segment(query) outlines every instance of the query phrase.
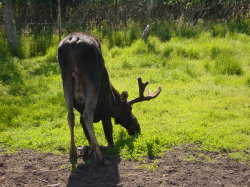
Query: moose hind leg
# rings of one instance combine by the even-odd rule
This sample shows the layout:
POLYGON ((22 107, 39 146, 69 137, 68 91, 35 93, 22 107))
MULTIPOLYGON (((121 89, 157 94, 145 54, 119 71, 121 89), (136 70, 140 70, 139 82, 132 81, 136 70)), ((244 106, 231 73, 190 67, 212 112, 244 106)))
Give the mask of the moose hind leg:
POLYGON ((70 161, 72 164, 76 164, 77 162, 77 151, 74 139, 74 124, 75 126, 74 119, 74 113, 68 113, 68 122, 70 130, 70 139, 71 137, 70 144, 70 161))
POLYGON ((75 145, 74 136, 74 127, 75 125, 73 107, 73 82, 71 76, 63 76, 63 84, 64 94, 67 106, 68 114, 67 119, 68 117, 68 122, 70 130, 70 161, 72 164, 76 164, 77 162, 77 150, 75 145))

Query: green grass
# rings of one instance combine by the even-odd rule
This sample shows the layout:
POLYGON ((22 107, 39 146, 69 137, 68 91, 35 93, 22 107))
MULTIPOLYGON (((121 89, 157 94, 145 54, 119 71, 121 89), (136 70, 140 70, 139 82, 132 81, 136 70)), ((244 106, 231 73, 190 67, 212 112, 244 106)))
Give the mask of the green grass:
MULTIPOLYGON (((119 155, 123 158, 132 158, 140 160, 146 157, 152 158, 163 153, 175 145, 188 144, 199 144, 204 151, 228 152, 231 159, 249 162, 250 144, 250 38, 247 34, 235 33, 226 33, 224 37, 218 36, 214 37, 210 32, 202 32, 192 37, 191 30, 171 37, 168 41, 163 41, 154 36, 149 37, 147 44, 135 37, 133 33, 128 35, 129 45, 122 43, 118 36, 114 36, 115 46, 111 45, 109 40, 103 38, 102 43, 103 53, 112 83, 119 91, 128 90, 130 100, 138 95, 137 77, 142 77, 143 81, 150 81, 149 87, 153 90, 160 86, 162 87, 162 92, 159 97, 149 102, 138 103, 133 106, 133 111, 141 125, 142 133, 137 137, 130 137, 122 127, 114 124, 114 139, 116 146, 109 152, 119 155)), ((0 148, 8 151, 27 148, 42 151, 49 151, 60 153, 67 151, 70 139, 66 116, 66 108, 64 102, 60 72, 56 60, 56 46, 46 49, 46 54, 40 57, 21 59, 8 57, 0 59, 0 148)), ((76 117, 76 145, 87 145, 78 117, 76 117)), ((105 146, 106 142, 101 124, 95 124, 95 131, 99 144, 105 146)))

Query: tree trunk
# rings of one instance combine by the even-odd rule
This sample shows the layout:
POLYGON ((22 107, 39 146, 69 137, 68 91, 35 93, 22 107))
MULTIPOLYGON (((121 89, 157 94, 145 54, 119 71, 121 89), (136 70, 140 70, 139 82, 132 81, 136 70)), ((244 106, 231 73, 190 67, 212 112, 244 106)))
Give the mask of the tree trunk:
POLYGON ((18 39, 15 22, 14 17, 14 13, 13 9, 12 0, 2 0, 3 6, 3 15, 4 23, 5 33, 7 37, 8 44, 9 44, 12 55, 17 56, 18 56, 18 39))
POLYGON ((62 1, 58 0, 57 1, 58 5, 57 3, 58 9, 57 7, 58 11, 58 29, 59 43, 61 40, 61 2, 62 1))

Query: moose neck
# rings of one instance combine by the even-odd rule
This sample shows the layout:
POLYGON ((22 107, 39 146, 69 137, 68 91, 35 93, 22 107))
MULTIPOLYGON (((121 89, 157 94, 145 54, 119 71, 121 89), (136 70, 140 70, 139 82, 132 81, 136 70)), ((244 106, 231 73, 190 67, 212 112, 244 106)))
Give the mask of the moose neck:
POLYGON ((112 106, 112 117, 114 117, 114 118, 119 116, 119 113, 118 115, 116 108, 117 110, 117 106, 121 103, 120 98, 120 93, 115 89, 113 85, 111 85, 111 90, 112 94, 111 92, 112 96, 111 98, 112 106))
POLYGON ((120 93, 115 89, 113 85, 111 85, 112 97, 112 105, 116 104, 114 103, 119 104, 120 102, 120 93))

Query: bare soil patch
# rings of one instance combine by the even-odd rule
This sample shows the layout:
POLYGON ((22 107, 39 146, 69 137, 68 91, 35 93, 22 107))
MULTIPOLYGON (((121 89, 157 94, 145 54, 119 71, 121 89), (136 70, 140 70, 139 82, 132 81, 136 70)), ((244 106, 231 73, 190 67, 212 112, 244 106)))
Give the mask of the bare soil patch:
POLYGON ((79 165, 78 169, 73 172, 69 163, 68 156, 60 156, 50 153, 45 154, 29 150, 21 150, 13 154, 0 156, 0 187, 31 186, 42 186, 55 187, 60 186, 77 187, 86 186, 90 187, 126 186, 142 187, 147 186, 198 186, 227 186, 225 187, 235 186, 250 187, 250 167, 249 163, 242 163, 230 160, 226 154, 206 153, 191 149, 191 147, 181 147, 168 152, 164 156, 143 162, 128 160, 122 160, 118 157, 108 157, 109 165, 105 166, 99 165, 93 161, 85 163, 80 159, 78 159, 79 165))

